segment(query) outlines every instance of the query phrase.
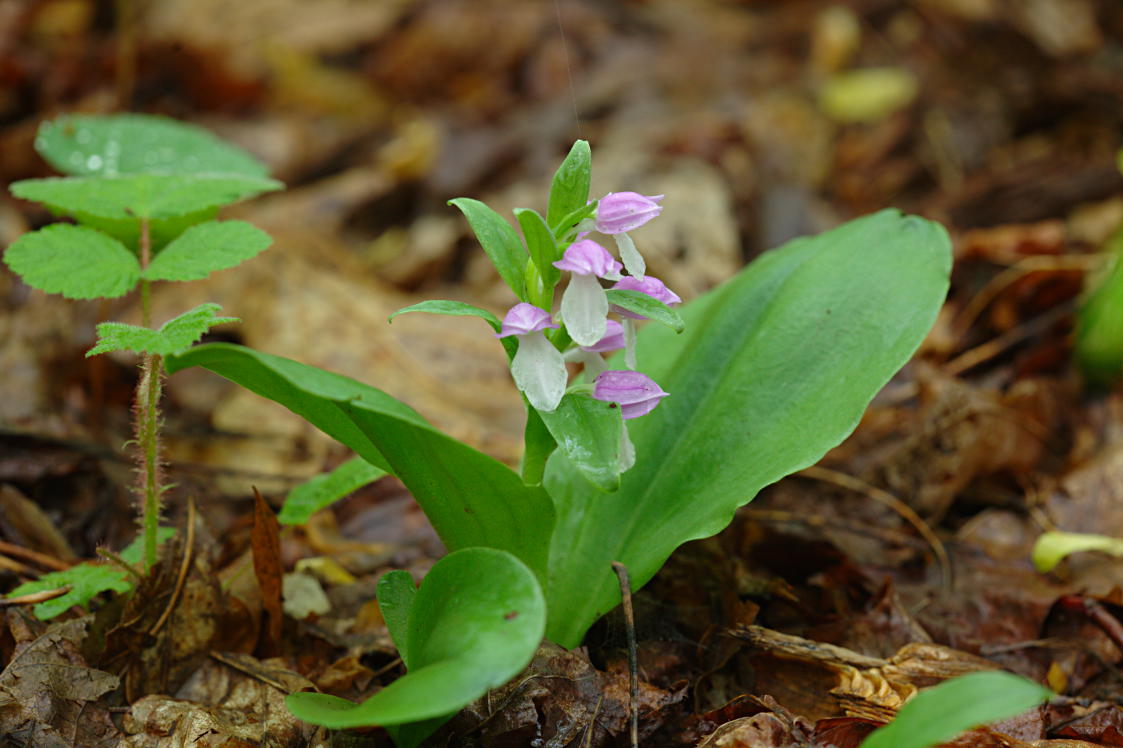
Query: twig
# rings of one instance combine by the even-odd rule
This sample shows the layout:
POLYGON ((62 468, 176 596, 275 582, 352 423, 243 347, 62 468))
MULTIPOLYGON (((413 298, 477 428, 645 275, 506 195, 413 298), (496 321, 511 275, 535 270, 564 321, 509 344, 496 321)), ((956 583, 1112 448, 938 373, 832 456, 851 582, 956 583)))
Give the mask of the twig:
POLYGON ((0 598, 0 607, 16 605, 26 605, 39 603, 59 597, 70 591, 72 587, 71 585, 66 585, 60 588, 49 590, 45 590, 15 597, 0 598))
POLYGON ((72 564, 42 553, 15 544, 0 540, 0 553, 21 558, 46 568, 58 571, 68 570, 72 564))
POLYGON ((142 578, 138 571, 129 563, 116 553, 106 548, 97 548, 98 555, 106 559, 114 564, 130 575, 134 580, 134 582, 140 582, 142 578))
POLYGON ((4 569, 25 576, 36 577, 40 574, 37 570, 23 563, 7 557, 8 556, 0 555, 0 569, 4 569))
POLYGON ((187 530, 186 544, 175 588, 167 606, 161 616, 149 631, 149 635, 154 636, 163 626, 170 617, 176 605, 185 583, 192 557, 195 531, 196 509, 194 499, 190 497, 188 507, 187 530))
POLYGON ((631 714, 630 733, 632 748, 638 748, 638 660, 635 630, 635 622, 632 602, 630 581, 627 569, 622 563, 613 560, 612 567, 618 577, 621 589, 623 610, 625 619, 629 659, 630 693, 630 710, 631 714))
POLYGON ((996 356, 1025 339, 1042 332, 1073 311, 1077 301, 1072 300, 1058 305, 1041 315, 1015 327, 995 338, 967 351, 944 365, 944 371, 953 376, 958 375, 996 356))
POLYGON ((941 570, 942 582, 945 590, 950 590, 953 582, 951 566, 945 547, 928 524, 909 506, 892 494, 851 475, 819 466, 813 466, 798 472, 800 476, 806 477, 834 484, 839 487, 863 494, 888 507, 913 526, 928 543, 936 557, 941 570))

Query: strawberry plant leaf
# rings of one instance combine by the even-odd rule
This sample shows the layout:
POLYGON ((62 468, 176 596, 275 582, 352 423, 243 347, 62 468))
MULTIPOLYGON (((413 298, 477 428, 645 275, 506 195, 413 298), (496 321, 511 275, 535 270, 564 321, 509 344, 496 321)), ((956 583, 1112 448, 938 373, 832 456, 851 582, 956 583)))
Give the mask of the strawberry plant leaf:
POLYGON ((116 177, 67 177, 25 180, 13 183, 10 189, 16 197, 43 203, 59 214, 74 215, 81 221, 86 216, 110 220, 167 219, 233 203, 258 194, 281 189, 282 183, 270 179, 237 175, 181 175, 142 174, 116 177))
POLYGON ((267 168, 244 151, 221 140, 202 128, 159 116, 136 114, 110 115, 65 115, 40 125, 34 148, 61 173, 78 176, 114 176, 143 173, 210 174, 237 174, 253 177, 267 177, 267 168))
POLYGON ((98 343, 86 353, 87 357, 113 351, 125 350, 141 354, 145 353, 165 356, 184 351, 198 341, 212 326, 230 322, 238 322, 238 318, 215 316, 221 306, 213 303, 205 303, 167 322, 157 330, 114 322, 101 323, 97 325, 98 343))
POLYGON ((134 254, 118 241, 94 229, 68 224, 54 224, 23 235, 10 245, 4 255, 4 262, 30 286, 49 293, 57 293, 72 299, 113 298, 121 296, 134 288, 140 276, 140 266, 134 254))
POLYGON ((76 605, 86 607, 91 599, 106 591, 125 593, 132 589, 127 573, 117 566, 98 563, 84 562, 62 571, 48 573, 33 581, 22 584, 9 593, 7 597, 15 597, 44 591, 70 587, 68 591, 60 596, 34 605, 34 614, 42 620, 48 620, 76 605))
POLYGON ((192 226, 162 249, 142 273, 142 277, 148 280, 183 281, 204 279, 212 272, 233 267, 267 249, 272 243, 271 236, 245 221, 232 220, 228 221, 211 221, 192 226))

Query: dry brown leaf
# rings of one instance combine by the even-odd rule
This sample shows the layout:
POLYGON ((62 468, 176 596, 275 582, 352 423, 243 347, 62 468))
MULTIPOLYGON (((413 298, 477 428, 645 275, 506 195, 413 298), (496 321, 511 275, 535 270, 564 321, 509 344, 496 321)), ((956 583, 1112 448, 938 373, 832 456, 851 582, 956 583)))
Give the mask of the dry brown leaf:
POLYGON ((262 639, 259 643, 259 649, 267 656, 275 655, 280 651, 283 626, 283 601, 282 596, 284 571, 280 555, 279 525, 273 510, 255 487, 254 520, 251 536, 254 570, 261 591, 262 605, 265 616, 265 625, 262 639))

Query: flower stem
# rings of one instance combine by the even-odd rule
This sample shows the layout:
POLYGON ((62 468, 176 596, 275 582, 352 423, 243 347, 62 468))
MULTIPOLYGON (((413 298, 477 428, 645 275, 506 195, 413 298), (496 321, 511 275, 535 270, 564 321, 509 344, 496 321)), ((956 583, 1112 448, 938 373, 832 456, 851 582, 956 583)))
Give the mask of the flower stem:
MULTIPOLYGON (((151 259, 151 248, 150 225, 148 219, 140 219, 140 264, 142 269, 147 269, 151 259)), ((151 325, 150 281, 142 278, 140 282, 140 289, 142 320, 142 325, 146 327, 151 325)))
MULTIPOLYGON (((162 356, 147 353, 143 358, 141 366, 141 376, 137 386, 134 403, 135 415, 135 439, 139 455, 138 484, 138 498, 141 504, 141 522, 143 531, 145 567, 149 570, 157 561, 157 539, 163 488, 160 461, 159 428, 159 403, 162 387, 162 356)), ((149 221, 141 218, 140 227, 140 262, 142 269, 146 269, 151 261, 151 243, 149 221)), ((142 321, 145 328, 151 325, 150 287, 148 280, 141 280, 142 321)))

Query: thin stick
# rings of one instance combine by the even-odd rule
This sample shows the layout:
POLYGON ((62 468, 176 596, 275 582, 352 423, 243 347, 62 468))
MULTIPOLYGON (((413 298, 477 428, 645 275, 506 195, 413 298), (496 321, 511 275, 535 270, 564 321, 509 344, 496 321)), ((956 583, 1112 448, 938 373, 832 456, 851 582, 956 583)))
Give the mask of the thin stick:
POLYGON ((1009 348, 1032 336, 1043 332, 1072 312, 1076 306, 1076 301, 1069 301, 1061 304, 1038 316, 1009 330, 1001 335, 961 354, 944 365, 943 369, 946 373, 957 376, 976 366, 1002 353, 1009 348))
POLYGON ((0 598, 0 607, 19 605, 24 605, 35 604, 59 597, 70 591, 72 587, 70 584, 57 589, 45 590, 16 597, 0 598))
POLYGON ((58 571, 68 570, 72 564, 55 558, 46 554, 4 541, 0 540, 0 552, 12 556, 31 562, 43 567, 58 571))
POLYGON ((196 509, 194 498, 190 498, 188 506, 187 531, 186 545, 179 571, 175 588, 172 596, 162 615, 149 631, 149 635, 155 635, 163 626, 170 617, 177 603, 185 583, 192 557, 195 531, 196 509))
POLYGON ((631 714, 630 733, 632 748, 638 748, 638 661, 634 614, 632 603, 630 579, 627 569, 622 563, 613 560, 612 567, 619 579, 622 597, 623 610, 625 618, 629 658, 630 692, 630 710, 631 714))
POLYGON ((951 590, 953 581, 950 561, 944 546, 930 526, 909 506, 892 494, 845 473, 817 466, 813 466, 798 472, 800 476, 831 483, 838 486, 867 496, 891 509, 912 525, 930 546, 940 567, 943 585, 946 590, 951 590))

